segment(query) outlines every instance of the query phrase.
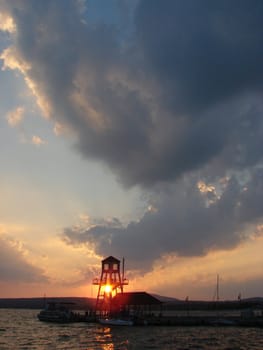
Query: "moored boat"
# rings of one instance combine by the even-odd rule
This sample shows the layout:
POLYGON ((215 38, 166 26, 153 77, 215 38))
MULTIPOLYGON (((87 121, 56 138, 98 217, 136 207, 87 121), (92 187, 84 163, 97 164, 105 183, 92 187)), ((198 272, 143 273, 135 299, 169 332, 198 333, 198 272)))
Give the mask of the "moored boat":
POLYGON ((41 310, 37 316, 40 321, 62 323, 73 322, 75 318, 73 313, 69 307, 69 303, 59 303, 51 302, 46 305, 44 310, 41 310))
POLYGON ((134 323, 131 319, 127 319, 111 318, 107 318, 105 319, 99 319, 99 323, 103 325, 118 326, 133 326, 134 324, 134 323))

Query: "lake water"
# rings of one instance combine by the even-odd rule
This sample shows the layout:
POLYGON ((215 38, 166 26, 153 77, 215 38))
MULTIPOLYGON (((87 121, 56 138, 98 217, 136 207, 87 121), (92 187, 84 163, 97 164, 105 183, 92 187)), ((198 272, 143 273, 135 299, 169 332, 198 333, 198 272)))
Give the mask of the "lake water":
POLYGON ((104 327, 97 324, 82 323, 68 324, 51 324, 38 321, 37 316, 38 311, 34 310, 0 309, 0 350, 51 350, 55 349, 72 350, 142 350, 146 349, 167 350, 185 350, 189 349, 194 350, 248 350, 252 349, 259 350, 263 350, 263 330, 259 328, 213 327, 160 327, 156 326, 152 327, 104 327))

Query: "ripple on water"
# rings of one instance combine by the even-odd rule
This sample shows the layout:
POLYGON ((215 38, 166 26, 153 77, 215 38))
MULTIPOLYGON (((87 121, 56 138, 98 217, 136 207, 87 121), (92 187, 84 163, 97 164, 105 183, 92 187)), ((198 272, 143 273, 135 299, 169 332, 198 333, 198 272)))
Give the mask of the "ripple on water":
POLYGON ((0 309, 0 350, 7 350, 108 350, 145 350, 143 349, 169 350, 263 350, 263 344, 262 329, 250 328, 219 328, 215 327, 211 328, 199 327, 186 328, 180 327, 127 327, 117 328, 103 327, 96 324, 91 324, 79 323, 66 325, 42 323, 37 320, 37 311, 31 310, 8 310, 0 309))

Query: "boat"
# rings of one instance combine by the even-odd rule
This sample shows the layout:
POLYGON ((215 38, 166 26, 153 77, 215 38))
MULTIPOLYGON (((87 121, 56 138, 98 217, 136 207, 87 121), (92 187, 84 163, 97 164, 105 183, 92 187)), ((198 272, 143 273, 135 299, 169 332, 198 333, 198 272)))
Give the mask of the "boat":
POLYGON ((62 303, 51 302, 47 303, 44 309, 40 311, 38 315, 37 316, 40 321, 49 322, 63 323, 72 322, 75 320, 75 315, 71 310, 69 307, 69 304, 74 304, 72 303, 62 303))
POLYGON ((211 320, 210 324, 214 326, 235 326, 237 325, 237 321, 233 319, 229 318, 215 318, 217 319, 211 320))
POLYGON ((103 325, 114 326, 133 326, 134 324, 133 320, 129 319, 110 318, 109 318, 105 318, 107 319, 99 319, 99 323, 103 325))

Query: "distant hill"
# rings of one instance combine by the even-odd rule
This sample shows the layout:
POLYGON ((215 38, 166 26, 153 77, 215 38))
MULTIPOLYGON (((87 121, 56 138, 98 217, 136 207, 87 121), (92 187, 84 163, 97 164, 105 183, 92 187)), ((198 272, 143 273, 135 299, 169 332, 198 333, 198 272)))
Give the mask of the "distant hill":
POLYGON ((250 298, 243 299, 246 301, 249 302, 251 301, 252 302, 256 302, 263 303, 263 297, 252 297, 250 298))
POLYGON ((46 302, 68 303, 72 303, 72 308, 79 310, 87 310, 93 307, 95 300, 91 298, 77 297, 52 297, 48 298, 4 298, 0 299, 0 308, 11 308, 38 309, 42 309, 45 305, 46 302))
MULTIPOLYGON (((197 310, 226 309, 235 309, 252 308, 254 307, 263 309, 263 297, 254 297, 240 300, 217 301, 204 301, 190 300, 188 301, 170 297, 163 296, 156 294, 151 293, 151 295, 159 300, 164 303, 165 308, 173 310, 184 310, 188 309, 197 310)), ((79 310, 88 310, 94 308, 96 299, 92 298, 78 297, 55 297, 45 298, 4 298, 0 299, 0 308, 7 308, 30 309, 42 309, 46 302, 68 303, 72 303, 72 309, 79 310)))
MULTIPOLYGON (((172 297, 168 297, 152 293, 149 293, 153 296, 159 300, 165 303, 176 303, 174 304, 181 303, 209 303, 207 304, 215 303, 215 301, 191 300, 183 300, 176 298, 172 297)), ((240 300, 242 301, 236 300, 220 300, 219 303, 241 303, 239 302, 248 303, 258 303, 263 304, 263 297, 249 297, 251 298, 245 298, 240 300)))

